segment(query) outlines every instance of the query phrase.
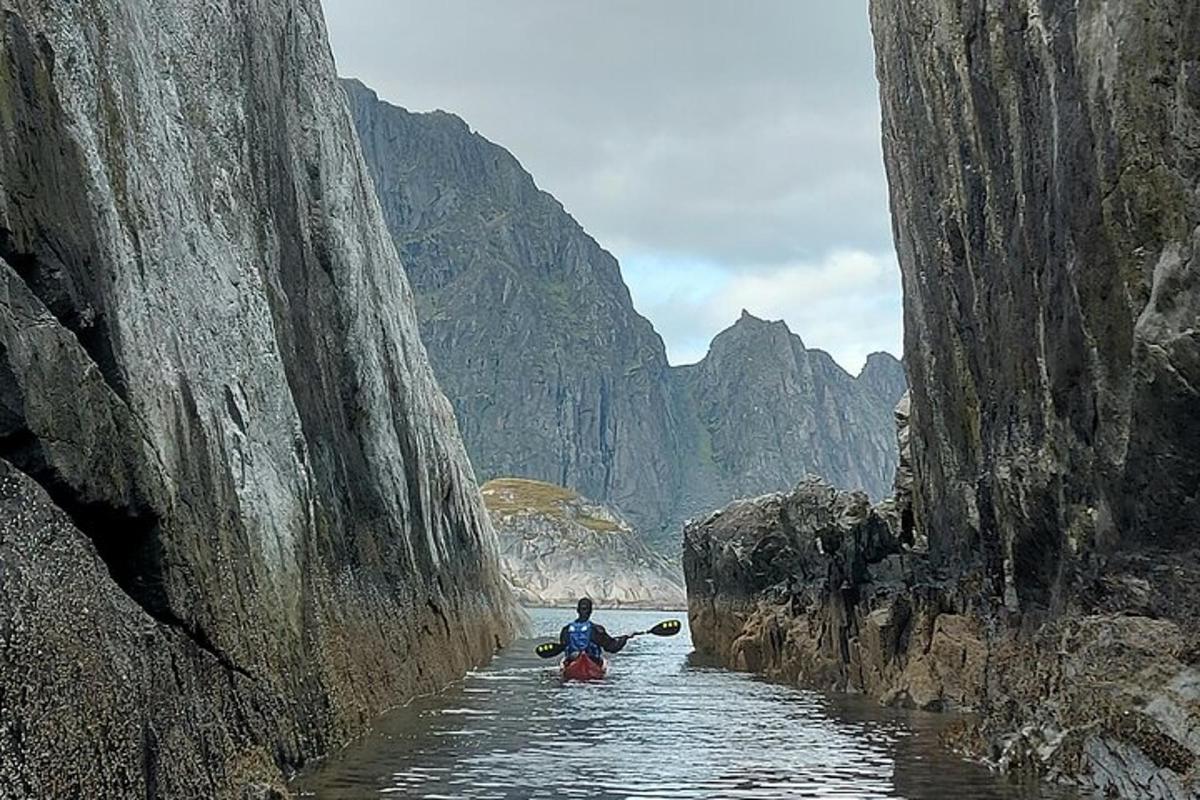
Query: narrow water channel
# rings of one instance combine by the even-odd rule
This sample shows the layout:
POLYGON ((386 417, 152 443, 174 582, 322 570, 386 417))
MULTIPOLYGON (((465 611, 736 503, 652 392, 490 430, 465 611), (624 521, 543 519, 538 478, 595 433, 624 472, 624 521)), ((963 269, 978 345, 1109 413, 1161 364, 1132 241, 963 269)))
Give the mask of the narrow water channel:
MULTIPOLYGON (((670 639, 640 638, 612 660, 608 679, 594 684, 562 684, 554 663, 540 660, 531 652, 534 641, 556 638, 559 629, 572 615, 567 611, 531 610, 534 636, 507 649, 495 662, 438 695, 420 700, 380 720, 372 734, 327 760, 296 783, 300 796, 327 800, 392 797, 516 800, 530 798, 751 798, 759 800, 782 798, 970 798, 974 800, 1068 799, 1076 796, 1042 785, 1015 787, 980 767, 948 757, 938 746, 937 733, 944 717, 888 711, 868 702, 831 697, 756 680, 752 677, 694 663, 689 631, 670 639)), ((595 618, 615 633, 644 629, 665 616, 660 613, 599 611, 595 618)))

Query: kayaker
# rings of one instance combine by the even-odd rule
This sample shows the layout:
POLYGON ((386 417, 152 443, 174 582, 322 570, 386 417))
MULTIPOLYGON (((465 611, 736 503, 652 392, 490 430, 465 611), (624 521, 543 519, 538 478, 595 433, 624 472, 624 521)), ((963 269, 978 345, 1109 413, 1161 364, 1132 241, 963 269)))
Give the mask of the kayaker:
POLYGON ((603 663, 602 652, 617 653, 623 648, 630 638, 629 636, 611 637, 604 627, 590 620, 593 609, 593 602, 585 596, 579 600, 577 606, 577 620, 563 627, 560 634, 560 639, 565 655, 565 661, 569 663, 582 655, 586 655, 598 663, 603 663))

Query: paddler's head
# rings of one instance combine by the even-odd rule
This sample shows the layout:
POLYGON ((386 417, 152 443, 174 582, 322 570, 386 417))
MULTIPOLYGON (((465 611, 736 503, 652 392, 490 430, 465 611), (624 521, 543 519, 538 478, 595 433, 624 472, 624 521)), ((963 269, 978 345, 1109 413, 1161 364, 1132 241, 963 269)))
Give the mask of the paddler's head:
POLYGON ((583 597, 578 601, 577 610, 579 620, 584 621, 589 619, 593 609, 593 603, 589 598, 583 597))

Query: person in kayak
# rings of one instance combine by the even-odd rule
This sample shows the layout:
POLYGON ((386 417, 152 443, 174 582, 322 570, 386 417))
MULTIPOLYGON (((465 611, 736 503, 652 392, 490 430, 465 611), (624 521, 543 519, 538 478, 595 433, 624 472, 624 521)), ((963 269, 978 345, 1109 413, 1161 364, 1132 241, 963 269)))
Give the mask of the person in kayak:
POLYGON ((565 655, 565 661, 569 663, 584 655, 599 663, 603 662, 602 652, 617 653, 628 643, 629 636, 611 637, 604 627, 590 620, 593 609, 592 601, 585 596, 579 600, 577 606, 577 620, 563 627, 560 634, 560 639, 565 655))

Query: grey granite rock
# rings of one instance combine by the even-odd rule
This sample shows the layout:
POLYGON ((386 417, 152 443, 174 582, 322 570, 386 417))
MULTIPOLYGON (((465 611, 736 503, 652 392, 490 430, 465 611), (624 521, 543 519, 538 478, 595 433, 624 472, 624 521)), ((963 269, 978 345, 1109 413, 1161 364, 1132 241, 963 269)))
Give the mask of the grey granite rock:
POLYGON ((1014 609, 1051 605, 1074 561, 1114 550, 1191 548, 1200 522, 1200 274, 1195 255, 1200 229, 1200 83, 1200 15, 1194 2, 1134 0, 1104 3, 1020 2, 874 0, 872 6, 884 118, 884 146, 905 296, 906 364, 912 384, 915 511, 940 562, 983 562, 989 578, 1014 609))
POLYGON ((0 684, 31 680, 31 691, 4 692, 2 723, 9 732, 0 755, 5 795, 116 796, 238 796, 249 786, 278 787, 285 773, 361 731, 372 716, 485 660, 510 633, 511 598, 500 577, 495 542, 448 404, 437 388, 419 340, 414 303, 379 209, 336 78, 317 0, 102 0, 92 3, 0 0, 0 455, 6 507, 22 514, 8 521, 0 560, 5 608, 24 620, 0 663, 0 684), (72 644, 78 631, 95 640, 107 667, 72 644), (69 714, 57 704, 63 691, 73 699, 69 714))

